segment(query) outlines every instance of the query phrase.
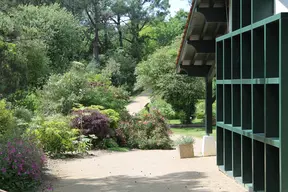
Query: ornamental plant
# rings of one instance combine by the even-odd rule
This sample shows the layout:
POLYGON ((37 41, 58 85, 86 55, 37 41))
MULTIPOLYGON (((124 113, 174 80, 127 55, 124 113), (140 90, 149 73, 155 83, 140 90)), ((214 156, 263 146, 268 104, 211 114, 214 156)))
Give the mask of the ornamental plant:
POLYGON ((31 191, 40 185, 41 181, 42 173, 46 160, 45 155, 41 147, 34 137, 27 137, 23 138, 19 136, 8 136, 5 141, 1 141, 0 146, 0 183, 1 189, 6 190, 10 192, 27 191, 31 191))
POLYGON ((159 110, 151 109, 149 114, 140 115, 133 117, 129 120, 124 121, 120 123, 119 129, 123 132, 127 141, 127 145, 132 148, 149 149, 171 149, 172 145, 172 141, 169 136, 169 127, 166 120, 159 110))
POLYGON ((177 145, 183 145, 190 144, 194 145, 195 141, 193 137, 185 136, 183 136, 179 138, 175 141, 176 146, 177 145))
POLYGON ((73 112, 74 117, 75 116, 72 120, 72 127, 75 128, 79 129, 81 133, 87 136, 91 135, 95 135, 97 138, 102 139, 109 137, 113 134, 112 129, 110 129, 109 124, 110 123, 108 118, 97 110, 89 109, 86 109, 82 110, 78 110, 73 112))
POLYGON ((29 128, 27 132, 31 135, 35 135, 37 139, 41 142, 45 151, 50 155, 53 156, 61 154, 70 153, 84 153, 90 149, 90 141, 85 138, 86 137, 81 137, 79 129, 73 129, 69 126, 69 122, 67 118, 60 115, 55 115, 47 118, 38 120, 34 120, 33 124, 31 123, 29 128))

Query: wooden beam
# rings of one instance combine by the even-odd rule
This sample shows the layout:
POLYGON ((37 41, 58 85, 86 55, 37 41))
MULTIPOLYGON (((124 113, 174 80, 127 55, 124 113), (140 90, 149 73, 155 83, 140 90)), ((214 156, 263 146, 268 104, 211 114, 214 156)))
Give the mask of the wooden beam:
POLYGON ((215 53, 215 39, 211 40, 188 40, 187 42, 188 44, 193 46, 196 49, 197 53, 215 53))
POLYGON ((216 7, 218 8, 206 7, 208 8, 204 7, 206 8, 199 8, 198 7, 197 12, 202 13, 205 17, 207 22, 227 22, 226 14, 225 9, 225 7, 216 7))
POLYGON ((207 73, 208 74, 211 67, 212 66, 205 65, 197 66, 193 65, 185 66, 181 65, 180 68, 180 74, 187 74, 188 76, 199 77, 207 77, 207 73))

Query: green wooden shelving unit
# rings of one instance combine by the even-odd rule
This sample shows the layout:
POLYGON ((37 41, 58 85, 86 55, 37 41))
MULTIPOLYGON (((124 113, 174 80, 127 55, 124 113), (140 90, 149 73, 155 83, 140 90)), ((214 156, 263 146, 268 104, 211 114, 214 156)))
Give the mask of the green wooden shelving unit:
POLYGON ((216 38, 217 76, 217 163, 219 168, 231 175, 237 180, 241 182, 254 191, 277 192, 288 192, 288 14, 284 13, 273 15, 274 9, 274 1, 268 0, 233 0, 232 5, 232 32, 216 38))

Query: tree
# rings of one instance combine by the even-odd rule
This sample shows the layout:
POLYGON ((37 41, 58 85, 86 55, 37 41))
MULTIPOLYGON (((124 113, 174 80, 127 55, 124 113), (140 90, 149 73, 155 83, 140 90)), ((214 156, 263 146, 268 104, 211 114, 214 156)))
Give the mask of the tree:
POLYGON ((181 38, 177 37, 175 42, 168 46, 158 49, 155 53, 150 56, 148 60, 141 62, 136 68, 137 81, 136 85, 138 89, 139 88, 152 89, 154 96, 160 96, 173 106, 174 110, 177 112, 183 112, 184 114, 183 123, 190 123, 191 121, 190 117, 194 115, 195 111, 195 105, 198 99, 202 99, 204 97, 204 93, 205 87, 203 79, 197 78, 188 77, 181 75, 177 75, 175 69, 175 62, 177 55, 181 38))
POLYGON ((171 18, 167 21, 156 22, 148 26, 144 29, 142 30, 140 35, 149 37, 147 42, 148 46, 149 53, 153 53, 155 49, 156 49, 162 46, 166 46, 172 43, 174 39, 178 36, 183 33, 185 26, 187 18, 188 13, 183 10, 181 10, 177 12, 175 16, 171 18))
POLYGON ((128 11, 127 16, 129 19, 129 23, 124 23, 127 25, 127 29, 130 35, 125 37, 125 40, 130 43, 130 48, 129 50, 134 58, 136 58, 138 62, 142 59, 143 55, 143 45, 147 37, 143 36, 140 36, 140 32, 147 26, 153 22, 157 20, 159 21, 163 21, 167 15, 168 13, 169 4, 169 0, 149 0, 151 1, 143 0, 127 0, 129 6, 128 7, 128 11))
POLYGON ((11 8, 8 13, 0 12, 0 54, 1 58, 0 62, 1 76, 0 75, 1 82, 0 91, 5 94, 9 94, 14 92, 18 89, 26 89, 30 86, 34 87, 41 86, 50 73, 62 73, 69 69, 71 61, 78 60, 81 53, 85 50, 82 33, 83 29, 80 25, 80 22, 75 19, 72 14, 62 9, 58 4, 48 6, 20 6, 16 8, 11 8))

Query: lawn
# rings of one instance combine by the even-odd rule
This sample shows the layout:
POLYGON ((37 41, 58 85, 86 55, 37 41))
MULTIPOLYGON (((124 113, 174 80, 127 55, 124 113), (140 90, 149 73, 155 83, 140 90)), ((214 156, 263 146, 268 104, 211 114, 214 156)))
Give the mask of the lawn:
MULTIPOLYGON (((205 128, 171 128, 171 129, 173 133, 174 134, 181 135, 185 135, 195 137, 201 138, 206 135, 205 132, 205 128)), ((216 131, 214 127, 213 132, 212 136, 216 137, 216 131)))
MULTIPOLYGON (((178 119, 172 119, 174 120, 169 120, 169 124, 175 124, 176 125, 181 124, 180 120, 178 119)), ((193 123, 202 123, 203 120, 201 119, 197 119, 197 118, 193 120, 193 123)))

